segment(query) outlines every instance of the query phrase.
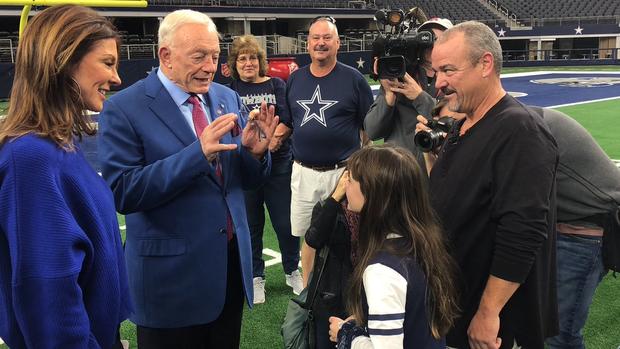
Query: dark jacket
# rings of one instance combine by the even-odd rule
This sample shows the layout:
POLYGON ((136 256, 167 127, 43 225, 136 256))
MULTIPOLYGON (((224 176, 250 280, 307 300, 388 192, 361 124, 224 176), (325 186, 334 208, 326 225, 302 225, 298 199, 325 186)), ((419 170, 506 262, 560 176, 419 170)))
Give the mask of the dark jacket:
MULTIPOLYGON (((317 348, 333 348, 335 343, 328 341, 329 316, 336 316, 344 319, 348 316, 345 301, 350 278, 353 268, 351 261, 351 237, 341 205, 331 197, 324 201, 320 201, 314 206, 310 226, 305 236, 307 244, 316 250, 314 265, 316 270, 322 263, 320 249, 328 245, 330 249, 319 285, 316 298, 312 308, 313 312, 317 337, 317 348)), ((309 290, 313 289, 317 278, 313 275, 309 285, 309 290)))

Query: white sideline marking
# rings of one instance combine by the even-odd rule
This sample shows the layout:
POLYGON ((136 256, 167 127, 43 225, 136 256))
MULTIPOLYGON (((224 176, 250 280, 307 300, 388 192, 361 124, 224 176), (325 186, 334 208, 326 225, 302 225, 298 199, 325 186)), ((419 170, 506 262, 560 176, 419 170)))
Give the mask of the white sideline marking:
POLYGON ((0 337, 0 344, 3 344, 4 343, 2 339, 0 337))
MULTIPOLYGON (((273 258, 265 262, 265 267, 272 266, 272 265, 281 264, 282 260, 281 253, 267 248, 263 249, 263 254, 268 256, 273 257, 273 258)), ((297 266, 301 267, 301 258, 297 266)))
POLYGON ((599 99, 584 101, 583 101, 572 103, 549 106, 545 108, 551 108, 553 109, 563 107, 578 105, 591 103, 598 102, 620 99, 620 96, 614 96, 616 97, 611 97, 599 99))
POLYGON ((281 254, 279 252, 266 248, 264 249, 263 250, 263 254, 271 257, 273 258, 265 262, 265 267, 267 267, 278 264, 281 264, 282 260, 281 254))
POLYGON ((574 74, 578 75, 599 74, 605 74, 616 75, 620 74, 620 72, 616 71, 572 71, 568 70, 566 71, 541 71, 529 72, 511 73, 501 74, 500 77, 503 78, 517 77, 532 76, 550 74, 574 74))

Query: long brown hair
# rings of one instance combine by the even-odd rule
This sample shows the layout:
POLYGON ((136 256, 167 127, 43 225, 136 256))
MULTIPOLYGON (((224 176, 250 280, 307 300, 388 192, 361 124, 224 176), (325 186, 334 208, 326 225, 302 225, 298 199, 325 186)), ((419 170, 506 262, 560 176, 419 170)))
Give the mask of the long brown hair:
POLYGON ((0 145, 9 138, 21 136, 28 133, 34 133, 42 137, 49 138, 63 148, 73 149, 73 136, 80 137, 84 134, 93 135, 95 130, 83 114, 84 107, 79 86, 72 75, 82 59, 100 39, 116 39, 118 48, 120 48, 120 38, 115 28, 109 20, 97 14, 94 10, 82 6, 64 5, 51 7, 33 17, 20 38, 15 66, 15 73, 7 117, 0 124, 0 145))
POLYGON ((268 65, 267 63, 265 50, 260 46, 256 38, 252 35, 244 35, 234 39, 229 53, 227 59, 227 63, 233 79, 238 80, 240 79, 236 66, 236 62, 239 55, 244 54, 256 54, 259 62, 259 76, 264 77, 267 73, 268 65))
POLYGON ((423 174, 414 156, 405 149, 388 145, 365 147, 352 155, 347 162, 347 167, 352 178, 360 183, 360 188, 365 200, 361 213, 359 240, 358 261, 352 276, 348 308, 358 324, 365 324, 366 320, 362 307, 363 274, 371 259, 381 249, 393 254, 412 258, 417 262, 427 279, 427 314, 432 335, 436 338, 444 336, 453 323, 457 312, 455 288, 453 283, 454 271, 454 263, 447 251, 442 232, 430 203, 425 185, 422 180, 423 174), (406 242, 396 247, 384 244, 389 233, 399 234, 406 242))

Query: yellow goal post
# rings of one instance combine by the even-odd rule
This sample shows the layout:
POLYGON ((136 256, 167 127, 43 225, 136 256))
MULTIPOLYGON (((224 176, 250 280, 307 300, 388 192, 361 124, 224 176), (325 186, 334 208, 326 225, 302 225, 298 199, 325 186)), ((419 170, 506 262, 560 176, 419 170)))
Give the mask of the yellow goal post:
POLYGON ((0 0, 0 6, 24 6, 21 13, 19 31, 19 35, 21 36, 27 24, 29 14, 32 6, 51 6, 72 4, 93 7, 105 7, 128 8, 142 8, 147 7, 148 4, 146 0, 0 0))

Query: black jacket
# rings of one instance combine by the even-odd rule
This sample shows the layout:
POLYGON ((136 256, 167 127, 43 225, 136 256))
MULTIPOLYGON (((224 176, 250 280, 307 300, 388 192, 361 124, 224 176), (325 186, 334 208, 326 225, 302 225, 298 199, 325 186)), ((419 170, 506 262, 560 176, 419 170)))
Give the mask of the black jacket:
MULTIPOLYGON (((314 206, 310 226, 305 236, 307 244, 316 250, 314 265, 315 272, 322 263, 319 250, 328 245, 330 249, 325 267, 319 284, 316 298, 312 308, 315 322, 317 337, 317 348, 333 348, 334 344, 328 340, 329 316, 335 316, 345 319, 348 315, 345 309, 346 305, 344 301, 347 295, 349 280, 352 273, 350 234, 341 205, 332 198, 319 202, 314 206)), ((310 291, 316 283, 316 277, 314 273, 309 285, 310 291)))

